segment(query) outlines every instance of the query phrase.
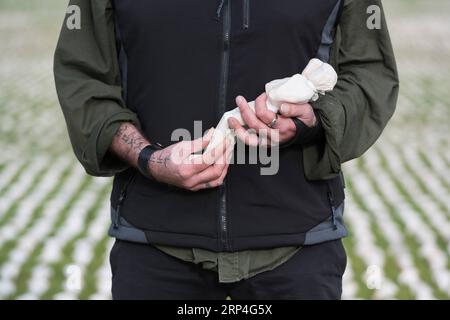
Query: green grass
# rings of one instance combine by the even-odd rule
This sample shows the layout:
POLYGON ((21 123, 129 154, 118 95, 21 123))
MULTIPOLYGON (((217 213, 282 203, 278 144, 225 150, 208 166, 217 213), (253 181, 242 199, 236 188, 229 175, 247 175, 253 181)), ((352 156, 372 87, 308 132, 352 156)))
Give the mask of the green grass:
POLYGON ((110 187, 106 186, 99 192, 95 202, 93 204, 88 210, 83 226, 82 231, 77 234, 71 239, 67 242, 63 248, 62 253, 60 260, 52 265, 53 275, 53 279, 55 280, 47 291, 42 297, 44 299, 51 299, 54 295, 62 290, 65 283, 66 277, 64 273, 64 267, 68 265, 73 263, 73 253, 74 247, 77 241, 83 238, 86 234, 89 223, 94 219, 97 214, 105 214, 98 212, 103 200, 108 197, 108 192, 110 192, 110 187))
POLYGON ((353 183, 351 178, 347 178, 346 181, 347 188, 347 192, 350 192, 355 203, 367 216, 370 222, 371 230, 373 233, 377 246, 384 249, 385 257, 385 263, 383 267, 383 271, 388 279, 393 283, 397 283, 398 291, 395 298, 400 299, 406 300, 415 298, 413 294, 408 287, 398 282, 398 277, 400 273, 400 268, 393 255, 393 254, 389 248, 389 244, 385 237, 384 237, 379 225, 373 217, 374 213, 370 211, 366 205, 365 205, 363 196, 354 188, 353 183))
MULTIPOLYGON (((405 239, 405 243, 409 250, 421 278, 426 283, 431 287, 435 296, 439 299, 448 299, 448 296, 439 289, 436 284, 430 273, 430 269, 427 261, 419 254, 420 245, 416 237, 407 230, 401 218, 397 215, 396 210, 397 210, 391 202, 386 199, 378 184, 375 182, 376 178, 371 175, 367 175, 372 187, 387 209, 390 216, 400 230, 405 239)), ((361 170, 365 172, 370 172, 365 166, 364 161, 358 161, 361 170)))
POLYGON ((95 293, 97 288, 97 283, 96 272, 100 267, 103 263, 104 259, 108 259, 109 255, 107 249, 108 241, 111 239, 106 235, 100 242, 98 242, 94 249, 94 255, 96 258, 91 261, 86 268, 83 280, 82 280, 84 284, 83 288, 79 294, 79 299, 85 300, 95 293))
MULTIPOLYGON (((18 276, 16 280, 16 292, 9 298, 14 298, 26 292, 28 282, 34 265, 38 262, 38 258, 41 253, 45 243, 45 239, 42 239, 34 245, 34 249, 31 254, 22 266, 19 272, 18 276)), ((45 204, 49 202, 53 198, 58 195, 58 192, 60 188, 66 181, 74 167, 73 166, 66 169, 63 173, 60 180, 60 184, 55 186, 55 187, 48 195, 46 200, 42 202, 42 204, 39 208, 38 207, 34 215, 36 217, 30 222, 28 227, 33 224, 42 213, 45 208, 45 204)), ((69 205, 75 201, 79 195, 78 191, 73 196, 68 202, 69 205)), ((80 187, 85 187, 85 183, 82 183, 80 187)), ((85 181, 88 181, 92 179, 86 178, 85 181)), ((55 230, 53 227, 51 230, 55 230)))
POLYGON ((448 218, 450 214, 447 208, 442 201, 446 199, 441 199, 433 193, 427 185, 424 179, 435 178, 437 177, 439 180, 439 173, 434 172, 434 168, 428 167, 428 168, 433 176, 422 177, 422 178, 417 175, 416 171, 414 171, 408 163, 407 159, 405 157, 404 153, 402 153, 401 158, 403 165, 408 173, 415 181, 419 187, 421 191, 433 200, 433 201, 443 213, 445 213, 448 218))
POLYGON ((441 234, 433 225, 427 215, 414 199, 412 195, 410 194, 399 176, 391 170, 387 163, 387 159, 382 153, 378 151, 378 154, 380 158, 382 167, 388 174, 391 178, 394 184, 401 195, 405 200, 420 217, 424 222, 431 230, 436 237, 436 242, 437 244, 447 257, 449 268, 450 266, 450 255, 447 251, 447 241, 441 234))
MULTIPOLYGON (((45 167, 40 170, 36 172, 31 183, 21 194, 7 211, 3 217, 0 221, 0 227, 5 225, 13 218, 16 211, 20 205, 20 203, 26 199, 32 191, 33 192, 37 187, 42 180, 45 174, 52 169, 48 167, 45 167)), ((2 244, 2 246, 0 249, 0 263, 2 260, 2 252, 4 248, 5 244, 2 244)))
POLYGON ((364 262, 355 252, 354 248, 356 239, 352 235, 352 230, 350 226, 346 226, 348 227, 349 237, 345 238, 343 242, 345 247, 348 259, 351 260, 354 274, 353 276, 355 281, 357 285, 357 291, 356 296, 362 299, 368 299, 372 298, 373 294, 373 290, 368 288, 365 282, 364 275, 366 270, 368 266, 364 262))
MULTIPOLYGON (((434 170, 434 169, 430 161, 427 156, 423 151, 419 151, 419 153, 418 154, 420 159, 426 167, 430 170, 434 170)), ((436 177, 445 188, 447 192, 450 192, 450 186, 444 178, 443 180, 442 173, 436 173, 436 177)), ((445 157, 442 157, 446 163, 448 167, 450 167, 450 163, 447 162, 449 161, 446 161, 445 157)))

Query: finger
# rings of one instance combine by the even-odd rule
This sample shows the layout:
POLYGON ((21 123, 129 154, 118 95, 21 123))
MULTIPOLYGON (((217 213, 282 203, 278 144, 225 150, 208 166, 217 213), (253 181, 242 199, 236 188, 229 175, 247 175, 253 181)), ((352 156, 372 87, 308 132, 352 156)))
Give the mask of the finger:
POLYGON ((266 147, 274 147, 279 145, 281 140, 281 130, 273 130, 269 138, 268 136, 264 142, 267 143, 263 145, 266 147))
POLYGON ((270 141, 272 141, 265 136, 260 136, 259 139, 259 146, 264 148, 268 148, 270 144, 270 141))
POLYGON ((215 130, 214 128, 210 128, 204 135, 203 137, 190 141, 189 148, 190 146, 190 152, 189 154, 195 153, 201 151, 206 148, 206 147, 209 143, 212 137, 215 130))
MULTIPOLYGON (((257 131, 258 135, 263 135, 268 139, 259 139, 259 145, 261 145, 261 141, 266 141, 265 144, 270 139, 273 133, 274 129, 270 128, 267 124, 271 123, 277 116, 275 113, 267 109, 266 100, 267 102, 267 97, 265 93, 262 93, 255 101, 255 113, 253 113, 258 121, 258 125, 257 128, 252 127, 257 131)), ((247 138, 251 138, 251 135, 247 137, 247 138)), ((252 145, 256 144, 252 141, 252 145)), ((256 138, 254 136, 253 140, 256 138)))
POLYGON ((300 119, 302 121, 309 127, 311 127, 315 125, 317 121, 316 116, 314 112, 314 110, 310 104, 283 104, 280 109, 280 111, 284 117, 296 117, 300 119))
POLYGON ((203 154, 199 155, 196 157, 190 157, 186 159, 185 164, 190 166, 191 171, 194 175, 206 169, 210 166, 218 162, 218 159, 223 158, 226 150, 230 144, 230 140, 225 137, 216 147, 203 154))
POLYGON ((250 108, 246 100, 241 96, 236 97, 236 102, 239 108, 242 117, 244 122, 248 127, 256 130, 257 131, 267 127, 266 124, 262 123, 256 116, 255 112, 250 108))
POLYGON ((228 139, 229 143, 225 156, 226 157, 225 160, 226 161, 225 163, 229 165, 231 163, 233 156, 234 149, 235 143, 235 138, 233 135, 233 137, 228 139))
MULTIPOLYGON (((292 118, 287 118, 283 116, 279 116, 278 120, 277 121, 277 126, 278 136, 281 137, 293 135, 295 135, 296 129, 295 123, 294 122, 292 118)), ((276 141, 276 139, 275 135, 276 131, 271 134, 271 139, 276 141)))
POLYGON ((234 147, 234 140, 233 140, 228 137, 228 138, 225 139, 225 147, 223 150, 222 154, 218 157, 216 159, 214 164, 222 164, 227 165, 230 163, 231 155, 233 151, 234 147))
POLYGON ((187 142, 186 146, 182 147, 178 152, 183 153, 178 156, 183 158, 182 164, 191 166, 192 172, 194 173, 199 172, 204 170, 212 164, 204 159, 205 154, 193 155, 191 154, 205 149, 211 140, 215 130, 216 129, 212 128, 207 131, 203 137, 189 142, 187 142))
POLYGON ((226 164, 225 167, 222 172, 221 176, 215 181, 214 180, 213 185, 214 183, 218 185, 218 186, 222 185, 226 176, 228 172, 229 166, 229 164, 226 164))
POLYGON ((216 180, 211 182, 210 185, 214 186, 212 187, 217 187, 223 185, 223 183, 228 172, 229 166, 230 165, 226 165, 222 172, 221 176, 216 180))
POLYGON ((255 110, 256 116, 262 123, 267 124, 271 123, 276 117, 276 114, 267 108, 265 95, 262 95, 256 99, 255 104, 255 110))
POLYGON ((250 146, 258 146, 258 137, 256 134, 252 134, 247 131, 236 119, 231 117, 228 121, 230 126, 234 131, 236 137, 244 143, 250 146))
POLYGON ((203 162, 208 164, 211 165, 215 163, 220 157, 222 157, 226 150, 227 146, 229 143, 228 139, 224 138, 216 147, 203 154, 202 158, 203 162))
POLYGON ((223 172, 223 171, 227 165, 225 164, 214 164, 206 169, 187 180, 185 184, 187 188, 191 190, 196 187, 204 187, 205 184, 210 182, 215 181, 221 177, 223 172))
POLYGON ((215 179, 215 180, 198 184, 191 189, 191 191, 198 191, 204 189, 215 188, 220 186, 223 185, 224 180, 228 172, 229 165, 225 165, 219 178, 215 179))
MULTIPOLYGON (((190 189, 192 191, 197 191, 203 189, 214 188, 222 185, 228 170, 231 160, 234 148, 234 140, 227 139, 226 147, 222 156, 218 159, 214 165, 215 167, 224 168, 219 178, 215 180, 211 181, 201 181, 206 175, 207 180, 209 172, 204 171, 195 178, 193 179, 200 179, 200 183, 190 189)), ((196 182, 198 181, 193 180, 196 182)))
POLYGON ((280 108, 280 112, 283 116, 288 117, 301 117, 308 113, 312 107, 308 104, 299 104, 283 103, 280 108))
POLYGON ((224 152, 220 158, 216 159, 215 164, 222 164, 229 165, 231 162, 233 154, 235 142, 235 138, 234 136, 232 137, 228 136, 226 140, 226 146, 224 152))
POLYGON ((277 130, 271 130, 269 135, 267 131, 261 131, 258 137, 259 141, 259 145, 262 147, 266 147, 273 146, 277 145, 279 140, 279 131, 277 130))
POLYGON ((228 122, 229 128, 236 131, 236 130, 241 129, 241 128, 245 130, 245 129, 237 119, 233 117, 231 117, 227 120, 228 122))

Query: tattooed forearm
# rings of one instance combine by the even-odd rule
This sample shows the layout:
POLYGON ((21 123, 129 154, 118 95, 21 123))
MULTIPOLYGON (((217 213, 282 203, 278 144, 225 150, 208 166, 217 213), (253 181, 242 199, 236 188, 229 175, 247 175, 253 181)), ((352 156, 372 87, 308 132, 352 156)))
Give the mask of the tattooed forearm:
POLYGON ((129 146, 127 153, 133 152, 137 152, 138 154, 147 144, 148 146, 148 142, 140 133, 133 130, 127 131, 127 130, 130 125, 129 124, 125 124, 123 125, 124 129, 123 130, 119 130, 119 136, 122 141, 127 145, 129 146))
POLYGON ((123 160, 132 165, 135 166, 137 165, 137 160, 140 152, 145 146, 149 145, 149 142, 142 134, 133 124, 129 123, 122 123, 113 140, 111 147, 111 151, 123 160))

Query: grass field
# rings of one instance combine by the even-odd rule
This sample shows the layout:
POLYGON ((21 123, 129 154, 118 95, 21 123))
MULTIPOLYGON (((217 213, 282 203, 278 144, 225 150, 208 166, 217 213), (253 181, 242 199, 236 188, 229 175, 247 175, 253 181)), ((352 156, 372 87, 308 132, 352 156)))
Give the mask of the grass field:
MULTIPOLYGON (((112 240, 106 236, 109 219, 108 197, 112 180, 88 177, 72 155, 61 112, 57 103, 52 76, 52 56, 67 1, 53 0, 0 0, 0 299, 109 299, 110 277, 108 255, 112 240)), ((351 234, 344 242, 350 259, 345 276, 343 297, 347 299, 450 299, 450 82, 450 22, 448 18, 450 3, 445 0, 386 0, 385 5, 402 80, 398 111, 382 137, 364 157, 345 165, 347 188, 346 218, 351 234)))

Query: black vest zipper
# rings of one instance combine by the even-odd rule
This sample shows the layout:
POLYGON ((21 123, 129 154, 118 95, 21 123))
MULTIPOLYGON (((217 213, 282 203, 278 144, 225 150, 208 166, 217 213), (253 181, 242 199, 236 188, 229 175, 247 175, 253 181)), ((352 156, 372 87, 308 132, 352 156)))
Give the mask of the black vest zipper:
POLYGON ((328 191, 327 193, 329 202, 331 209, 332 214, 331 218, 332 218, 333 229, 336 230, 337 230, 336 211, 336 205, 333 193, 333 189, 331 185, 330 181, 328 181, 328 191))
POLYGON ((244 29, 248 29, 250 24, 250 0, 243 0, 243 27, 244 29))
POLYGON ((116 215, 113 223, 113 227, 116 229, 119 227, 121 214, 121 209, 126 197, 128 189, 133 182, 136 177, 137 173, 133 172, 131 176, 127 181, 121 191, 119 196, 118 203, 116 209, 116 215))
MULTIPOLYGON (((218 119, 221 118, 226 109, 227 86, 229 69, 230 32, 231 18, 231 1, 227 0, 224 4, 223 29, 223 50, 222 54, 219 90, 218 115, 218 119)), ((231 251, 231 247, 229 243, 228 236, 227 206, 226 191, 226 182, 224 182, 219 191, 219 210, 220 239, 222 247, 225 251, 231 251)))

